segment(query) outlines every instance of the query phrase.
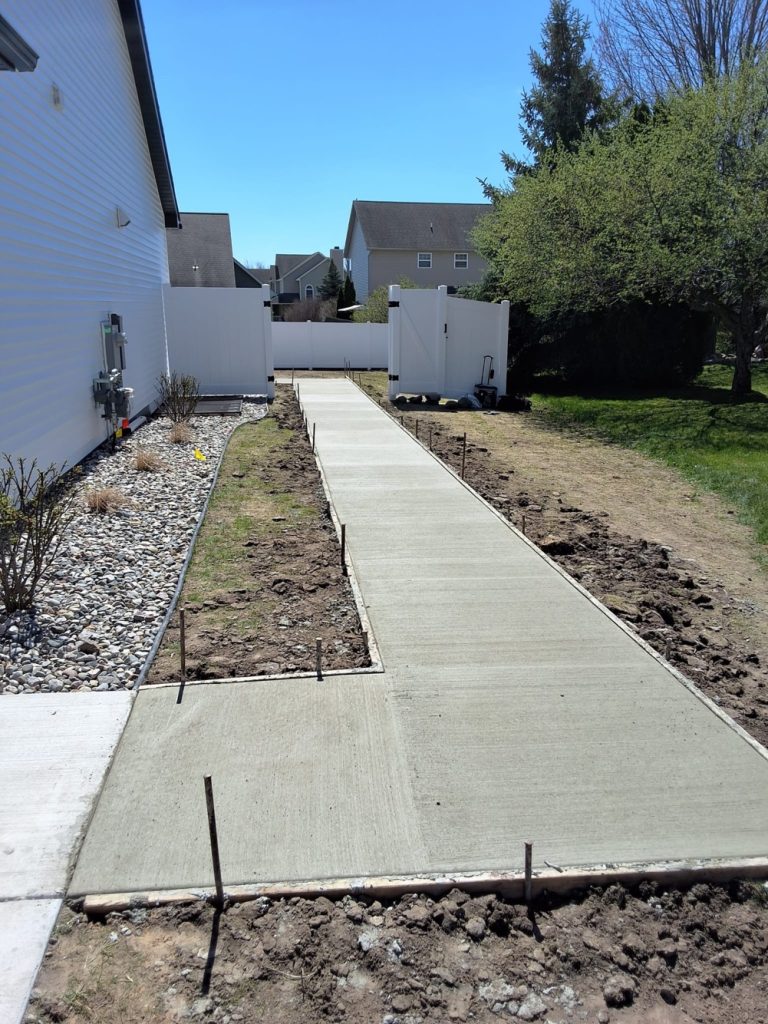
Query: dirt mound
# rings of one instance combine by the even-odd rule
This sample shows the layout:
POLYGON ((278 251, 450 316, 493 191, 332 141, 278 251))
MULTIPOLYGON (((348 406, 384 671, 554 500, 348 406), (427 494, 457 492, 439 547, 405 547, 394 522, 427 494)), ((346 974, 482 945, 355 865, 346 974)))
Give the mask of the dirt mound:
POLYGON ((634 892, 618 886, 583 892, 567 901, 540 899, 530 908, 494 896, 472 897, 456 889, 438 901, 415 895, 385 903, 352 898, 253 902, 232 906, 222 916, 202 904, 163 910, 134 909, 99 922, 65 911, 31 1006, 31 1020, 130 1024, 149 1020, 161 1024, 191 1019, 296 1024, 318 1021, 400 1024, 425 1022, 518 1020, 529 1021, 705 1021, 709 1024, 764 1023, 768 980, 768 899, 763 888, 737 883, 728 889, 701 884, 687 890, 665 889, 644 882, 634 892))

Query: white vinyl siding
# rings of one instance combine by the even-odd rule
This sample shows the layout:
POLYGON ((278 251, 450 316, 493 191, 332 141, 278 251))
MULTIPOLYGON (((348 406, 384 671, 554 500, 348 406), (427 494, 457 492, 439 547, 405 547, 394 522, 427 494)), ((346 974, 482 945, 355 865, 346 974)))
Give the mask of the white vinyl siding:
POLYGON ((420 269, 432 269, 432 252, 419 252, 417 256, 417 267, 420 269))
POLYGON ((161 287, 168 279, 165 229, 125 40, 116 0, 2 0, 2 13, 41 57, 34 73, 0 73, 0 309, 0 450, 49 462, 75 462, 103 440, 108 430, 92 400, 91 380, 102 368, 100 321, 110 312, 122 314, 127 338, 125 384, 135 389, 134 412, 154 401, 157 376, 167 367, 161 287), (129 226, 117 228, 116 206, 130 218, 129 226), (59 89, 59 106, 54 106, 54 83, 59 89))

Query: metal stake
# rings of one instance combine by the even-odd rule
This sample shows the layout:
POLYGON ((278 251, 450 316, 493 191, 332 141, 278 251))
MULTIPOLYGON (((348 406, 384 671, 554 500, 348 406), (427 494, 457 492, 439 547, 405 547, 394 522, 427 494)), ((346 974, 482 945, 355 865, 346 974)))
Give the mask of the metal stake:
POLYGON ((417 418, 415 421, 415 436, 417 440, 419 437, 419 422, 417 418))
POLYGON ((317 637, 316 640, 316 672, 318 681, 323 681, 322 664, 322 638, 317 637))
POLYGON ((522 515, 521 527, 521 531, 525 536, 526 534, 526 518, 525 514, 522 515))
POLYGON ((204 781, 211 851, 216 891, 216 899, 219 909, 223 908, 224 900, 217 830, 211 776, 205 775, 204 781))
POLYGON ((181 675, 182 679, 186 679, 186 656, 185 633, 185 608, 180 608, 179 613, 180 643, 180 659, 181 675))
POLYGON ((317 424, 313 423, 312 430, 312 448, 313 454, 315 451, 315 437, 316 425, 317 424))
POLYGON ((465 431, 463 438, 462 462, 461 469, 461 479, 464 479, 465 472, 466 450, 467 436, 465 431))
POLYGON ((532 860, 533 842, 524 842, 525 854, 525 899, 528 904, 532 901, 532 860))
POLYGON ((430 425, 429 436, 429 447, 430 451, 432 451, 433 445, 433 429, 430 425))
POLYGON ((348 574, 345 551, 346 545, 346 525, 341 523, 341 562, 342 574, 346 577, 348 574))

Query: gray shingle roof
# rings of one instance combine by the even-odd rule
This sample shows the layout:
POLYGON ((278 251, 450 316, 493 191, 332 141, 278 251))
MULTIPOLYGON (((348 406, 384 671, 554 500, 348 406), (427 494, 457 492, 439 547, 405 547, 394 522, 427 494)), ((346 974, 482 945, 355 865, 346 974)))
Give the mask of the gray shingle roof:
MULTIPOLYGON (((277 277, 280 279, 290 275, 292 271, 314 256, 314 262, 316 263, 325 258, 321 252, 307 254, 277 254, 275 258, 275 265, 277 269, 277 277)), ((302 267, 302 272, 308 269, 309 265, 302 267)))
POLYGON ((225 213, 180 213, 182 229, 168 228, 166 232, 168 244, 169 267, 171 284, 176 286, 235 287, 235 279, 229 215, 225 213), (198 271, 193 270, 194 265, 198 266, 198 271))
POLYGON ((362 230, 368 249, 387 249, 429 251, 437 250, 462 251, 472 247, 468 235, 479 217, 491 211, 491 204, 383 202, 354 200, 349 233, 347 241, 347 252, 351 238, 352 217, 357 217, 362 230))

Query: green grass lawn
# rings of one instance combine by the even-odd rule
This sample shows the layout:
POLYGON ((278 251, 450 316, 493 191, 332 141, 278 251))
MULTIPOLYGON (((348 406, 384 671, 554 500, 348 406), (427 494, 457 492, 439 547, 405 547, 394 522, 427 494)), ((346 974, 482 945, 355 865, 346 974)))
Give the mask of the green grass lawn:
MULTIPOLYGON (((693 386, 685 390, 653 394, 634 393, 565 395, 540 393, 533 396, 533 410, 548 423, 566 427, 584 429, 600 437, 637 450, 667 463, 700 487, 720 494, 736 509, 741 519, 753 527, 758 542, 768 545, 768 402, 757 400, 735 402, 730 395, 731 368, 723 366, 705 367, 693 386)), ((768 397, 768 368, 764 364, 753 374, 753 391, 768 397)))

